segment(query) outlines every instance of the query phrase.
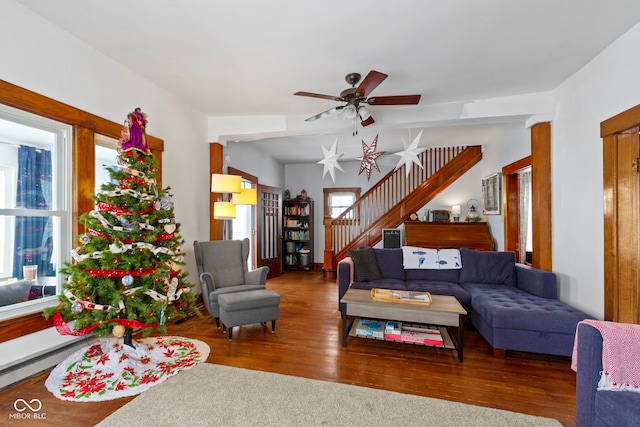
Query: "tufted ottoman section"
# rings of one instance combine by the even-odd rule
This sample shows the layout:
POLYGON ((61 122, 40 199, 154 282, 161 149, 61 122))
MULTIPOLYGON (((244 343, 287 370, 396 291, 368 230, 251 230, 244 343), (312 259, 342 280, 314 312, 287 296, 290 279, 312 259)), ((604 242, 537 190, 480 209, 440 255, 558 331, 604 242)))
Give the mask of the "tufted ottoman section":
POLYGON ((591 316, 558 300, 532 295, 514 286, 468 283, 461 285, 471 294, 472 306, 471 317, 474 325, 494 349, 494 354, 498 355, 500 348, 539 353, 571 356, 577 323, 591 316))

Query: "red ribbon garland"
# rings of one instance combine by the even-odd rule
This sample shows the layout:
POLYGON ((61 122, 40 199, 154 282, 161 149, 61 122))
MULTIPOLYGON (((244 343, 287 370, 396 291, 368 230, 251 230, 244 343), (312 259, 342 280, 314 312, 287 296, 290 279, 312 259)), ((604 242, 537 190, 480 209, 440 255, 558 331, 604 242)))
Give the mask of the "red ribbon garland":
POLYGON ((136 277, 153 274, 157 270, 153 268, 148 268, 146 269, 137 269, 129 271, 125 270, 81 270, 84 272, 93 276, 112 277, 122 278, 123 277, 129 275, 136 277))
MULTIPOLYGON (((101 237, 106 239, 113 242, 113 238, 103 233, 101 233, 92 229, 87 229, 87 233, 97 237, 101 237)), ((169 240, 173 238, 174 238, 174 234, 162 233, 164 234, 159 234, 155 239, 156 242, 161 241, 169 240)), ((121 239, 122 243, 130 244, 134 242, 131 240, 122 240, 121 239)))
MULTIPOLYGON (((53 323, 60 335, 67 335, 80 336, 85 335, 90 332, 101 324, 101 322, 73 331, 69 328, 67 324, 63 319, 60 312, 55 312, 53 316, 53 323)), ((108 321, 109 322, 117 323, 129 328, 152 328, 157 326, 157 322, 150 324, 144 324, 136 320, 122 319, 113 319, 108 321)))
POLYGON ((132 215, 133 213, 134 212, 119 208, 104 202, 99 202, 97 205, 98 209, 105 211, 112 212, 118 215, 132 215))

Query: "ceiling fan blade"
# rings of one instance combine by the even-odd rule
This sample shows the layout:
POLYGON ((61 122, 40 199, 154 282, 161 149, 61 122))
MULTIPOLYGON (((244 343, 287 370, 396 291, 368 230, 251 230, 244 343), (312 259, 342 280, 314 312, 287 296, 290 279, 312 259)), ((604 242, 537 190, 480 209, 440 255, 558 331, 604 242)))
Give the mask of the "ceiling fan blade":
POLYGON ((316 98, 327 99, 337 101, 341 101, 341 98, 336 96, 319 94, 301 91, 297 91, 299 92, 294 93, 294 95, 312 97, 316 98))
POLYGON ((362 127, 365 127, 370 125, 374 123, 375 121, 371 115, 365 120, 362 120, 361 123, 362 127))
POLYGON ((370 105, 413 105, 418 104, 421 98, 421 95, 403 95, 401 96, 384 96, 369 98, 366 102, 370 105))
POLYGON ((357 88, 355 92, 356 95, 360 95, 366 97, 379 85, 389 76, 374 70, 371 70, 357 88))
POLYGON ((306 119, 304 120, 307 121, 314 121, 320 118, 331 114, 344 108, 344 106, 337 106, 313 116, 306 119))

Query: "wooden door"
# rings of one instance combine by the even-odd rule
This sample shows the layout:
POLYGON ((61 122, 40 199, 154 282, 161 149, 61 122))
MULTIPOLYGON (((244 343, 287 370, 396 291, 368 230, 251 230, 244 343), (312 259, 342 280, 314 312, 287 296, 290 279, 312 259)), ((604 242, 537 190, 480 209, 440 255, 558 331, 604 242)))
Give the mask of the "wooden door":
POLYGON ((639 280, 640 268, 640 173, 638 164, 640 157, 640 105, 606 121, 601 124, 601 136, 603 136, 604 244, 604 261, 605 273, 604 282, 605 304, 604 310, 605 320, 636 324, 640 323, 640 285, 639 280))
POLYGON ((263 185, 258 185, 258 219, 257 236, 258 252, 256 261, 258 266, 268 266, 270 270, 267 278, 272 278, 281 275, 282 271, 282 254, 281 217, 282 193, 280 189, 263 185))

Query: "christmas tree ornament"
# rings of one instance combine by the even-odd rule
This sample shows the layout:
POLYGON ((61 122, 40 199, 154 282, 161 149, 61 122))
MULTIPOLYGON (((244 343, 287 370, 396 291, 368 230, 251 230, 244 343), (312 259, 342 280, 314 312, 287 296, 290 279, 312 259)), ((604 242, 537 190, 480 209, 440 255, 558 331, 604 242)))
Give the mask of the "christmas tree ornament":
POLYGON ((78 302, 74 302, 71 306, 71 312, 75 314, 78 314, 83 311, 84 307, 82 303, 78 302))
POLYGON ((165 232, 169 234, 172 234, 176 229, 176 224, 172 223, 168 224, 167 223, 164 227, 165 232))
POLYGON ((120 324, 115 324, 117 325, 113 326, 112 333, 115 337, 119 338, 125 335, 125 328, 124 326, 120 324))
POLYGON ((126 286, 130 286, 133 284, 134 280, 133 276, 129 275, 127 275, 122 278, 122 283, 126 286))

